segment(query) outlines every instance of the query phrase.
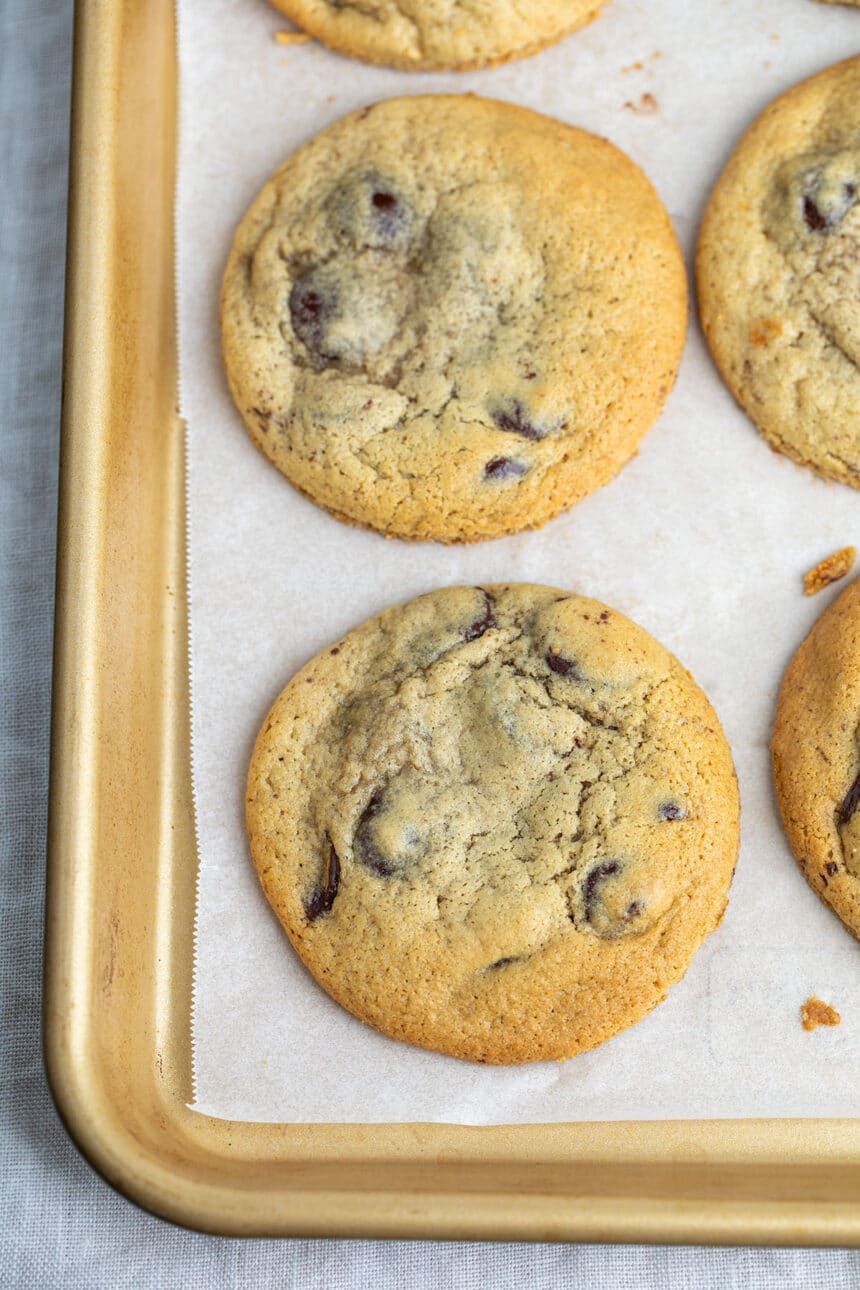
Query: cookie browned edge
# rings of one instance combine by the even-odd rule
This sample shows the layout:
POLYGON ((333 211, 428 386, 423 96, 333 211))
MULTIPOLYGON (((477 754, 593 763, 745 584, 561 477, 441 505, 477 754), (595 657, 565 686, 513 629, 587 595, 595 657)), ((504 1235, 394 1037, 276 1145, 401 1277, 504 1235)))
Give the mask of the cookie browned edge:
MULTIPOLYGON (((268 902, 305 970, 337 1004, 365 1026, 392 1039, 461 1060, 486 1065, 507 1066, 545 1060, 564 1060, 592 1051, 641 1021, 665 1001, 671 988, 685 977, 704 941, 721 926, 729 905, 729 895, 739 859, 740 806, 738 776, 726 734, 710 700, 693 675, 670 650, 644 628, 615 609, 611 611, 657 644, 693 689, 695 702, 702 707, 710 723, 709 732, 718 735, 728 754, 728 764, 734 839, 734 857, 721 905, 696 941, 679 972, 664 984, 664 988, 633 1019, 603 1031, 599 1027, 591 1040, 574 1049, 536 1055, 507 1035, 502 1045, 477 1057, 456 1047, 422 1043, 413 1036, 382 1026, 364 1013, 343 981, 328 974, 322 974, 305 950, 303 934, 279 885, 272 884, 260 862, 252 803, 259 774, 259 763, 269 742, 270 733, 288 692, 301 697, 306 691, 301 682, 325 681, 332 668, 332 655, 337 655, 340 666, 347 642, 363 636, 384 616, 413 602, 406 601, 390 606, 350 629, 330 646, 323 648, 292 676, 269 709, 255 739, 246 777, 245 818, 252 863, 268 902)), ((497 593, 529 584, 502 583, 481 585, 481 590, 497 593)), ((566 594, 576 599, 589 599, 572 590, 566 594)), ((453 590, 449 586, 427 596, 453 590)))
POLYGON ((315 40, 340 55, 367 63, 406 71, 425 72, 443 71, 462 72, 498 67, 511 62, 531 57, 556 44, 595 21, 607 0, 596 0, 594 8, 572 25, 543 39, 496 56, 455 62, 426 59, 403 59, 380 53, 371 42, 361 46, 333 40, 329 23, 308 20, 301 0, 270 0, 271 4, 315 40))
POLYGON ((852 669, 860 677, 860 578, 852 583, 819 617, 789 663, 782 680, 771 742, 772 767, 778 803, 788 843, 807 882, 856 937, 860 938, 860 883, 845 872, 836 816, 850 784, 846 779, 857 760, 855 738, 860 711, 849 722, 839 718, 841 679, 852 669), (847 756, 835 756, 821 746, 835 731, 847 756), (815 717, 823 712, 832 716, 832 720, 818 723, 815 717), (820 732, 820 742, 810 736, 820 732))
MULTIPOLYGON (((653 415, 642 431, 633 437, 627 436, 626 451, 603 455, 592 462, 593 474, 588 484, 564 493, 551 508, 545 507, 537 517, 524 518, 522 510, 513 512, 508 525, 490 530, 461 525, 445 533, 424 526, 419 530, 406 531, 384 523, 356 518, 322 502, 312 493, 299 485, 271 458, 249 418, 233 375, 225 344, 227 307, 226 286, 236 254, 236 236, 253 209, 296 154, 317 136, 313 136, 293 152, 266 182, 237 226, 223 277, 219 303, 219 326, 222 339, 222 357, 228 388, 253 443, 270 464, 274 464, 293 489, 336 519, 353 527, 377 533, 382 537, 412 542, 437 542, 443 545, 468 545, 542 528, 615 479, 626 464, 638 454, 640 443, 662 414, 669 397, 676 385, 686 343, 690 306, 689 285, 686 267, 671 217, 660 196, 648 176, 630 156, 602 136, 509 102, 485 99, 485 103, 549 121, 574 133, 589 136, 619 154, 644 182, 661 210, 678 258, 679 280, 682 285, 682 327, 679 350, 657 389, 653 415)), ((364 115, 377 103, 341 117, 335 124, 364 115)), ((430 98, 469 99, 474 95, 425 95, 430 98)), ((423 96, 408 94, 403 101, 423 96)))

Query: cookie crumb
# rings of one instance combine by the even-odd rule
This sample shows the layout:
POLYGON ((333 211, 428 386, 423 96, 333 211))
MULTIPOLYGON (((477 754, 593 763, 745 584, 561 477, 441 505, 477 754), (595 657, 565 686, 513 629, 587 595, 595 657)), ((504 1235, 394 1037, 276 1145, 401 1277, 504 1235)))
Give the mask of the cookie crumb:
POLYGON ((832 583, 846 576, 855 563, 857 552, 855 547, 850 546, 839 550, 822 561, 804 575, 804 591, 807 596, 816 594, 832 583))
POLYGON ((274 39, 276 43, 282 46, 297 45, 309 42, 312 38, 310 34, 302 31, 281 30, 274 33, 274 39))
POLYGON ((649 115, 654 114, 659 111, 659 104, 656 98, 649 92, 645 92, 637 102, 627 101, 624 104, 624 108, 632 111, 637 114, 649 115))
POLYGON ((810 996, 800 1009, 801 1021, 804 1030, 810 1032, 821 1026, 833 1027, 841 1024, 841 1015, 832 1007, 815 996, 810 996))

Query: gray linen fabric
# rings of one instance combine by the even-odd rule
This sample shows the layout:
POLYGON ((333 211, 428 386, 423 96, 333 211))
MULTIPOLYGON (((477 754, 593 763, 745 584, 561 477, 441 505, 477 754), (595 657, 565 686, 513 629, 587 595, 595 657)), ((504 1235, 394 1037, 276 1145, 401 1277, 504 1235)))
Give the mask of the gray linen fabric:
POLYGON ((422 1287, 579 1287, 777 1290, 847 1290, 860 1287, 860 1255, 842 1251, 695 1250, 624 1247, 239 1240, 190 1234, 139 1211, 94 1174, 66 1137, 50 1102, 42 1071, 39 1030, 42 917, 62 312, 67 129, 72 5, 70 0, 0 0, 0 425, 4 437, 0 457, 0 657, 4 665, 0 707, 0 849, 5 895, 0 975, 0 1289, 151 1288, 312 1287, 340 1290, 369 1286, 382 1290, 422 1287))

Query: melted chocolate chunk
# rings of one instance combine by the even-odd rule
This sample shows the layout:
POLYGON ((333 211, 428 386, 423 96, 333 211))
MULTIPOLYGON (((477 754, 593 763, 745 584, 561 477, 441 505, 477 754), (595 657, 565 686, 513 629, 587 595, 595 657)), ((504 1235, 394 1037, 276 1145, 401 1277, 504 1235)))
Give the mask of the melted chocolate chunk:
POLYGON ((375 228, 382 242, 391 242, 396 240, 411 220, 411 213, 408 217, 406 209, 398 198, 389 189, 378 187, 371 195, 371 205, 375 215, 375 228))
POLYGON ((493 611, 494 600, 488 592, 483 592, 485 600, 485 611, 482 617, 476 620, 461 632, 466 643, 479 638, 488 631, 496 627, 497 623, 493 611))
POLYGON ((860 774, 858 774, 848 791, 838 811, 838 822, 841 827, 849 823, 860 804, 860 774))
POLYGON ((339 890, 340 874, 340 863, 336 852, 330 838, 326 835, 329 848, 326 870, 322 884, 314 887, 305 903, 305 913, 308 920, 312 922, 330 911, 339 890))
POLYGON ((621 872, 621 865, 613 860, 600 863, 591 869, 586 876, 583 890, 585 906, 586 917, 590 919, 590 913, 597 897, 598 889, 607 878, 617 875, 621 872))
POLYGON ((686 808, 676 802, 670 800, 662 803, 658 809, 658 818, 665 821, 676 821, 685 819, 687 816, 686 808))
POLYGON ((326 352, 325 337, 328 324, 336 312, 336 301, 330 287, 321 281, 318 270, 312 269, 300 277, 294 284, 290 292, 289 307, 293 329, 297 337, 316 358, 326 359, 334 356, 326 352))
POLYGON ((483 970, 488 971, 494 971, 508 966, 518 962, 522 961, 523 956, 510 956, 501 958, 490 964, 483 970))
POLYGON ((383 854, 374 841, 372 827, 373 821, 382 809, 382 794, 378 791, 374 791, 359 819, 353 839, 353 850, 355 858, 367 868, 382 877, 391 876, 395 870, 394 864, 383 854))
POLYGON ((505 432, 516 434, 531 441, 538 441, 546 437, 549 431, 533 423, 528 417, 524 405, 518 399, 512 399, 494 411, 492 416, 497 428, 505 432))
POLYGON ((804 221, 807 227, 811 231, 821 231, 827 228, 827 221, 810 196, 806 195, 803 200, 803 211, 804 221))
POLYGON ((529 464, 514 458, 504 457, 496 457, 487 462, 484 468, 484 476, 488 479, 499 480, 521 478, 527 474, 531 468, 529 464))
POLYGON ((606 939, 613 939, 626 934, 644 911, 644 902, 637 899, 628 902, 624 908, 619 910, 617 903, 618 890, 615 880, 622 876, 624 867, 620 861, 610 860, 595 865, 587 874, 583 886, 583 898, 586 920, 599 937, 606 939), (616 886, 614 901, 612 890, 616 886))
POLYGON ((825 204, 816 187, 811 193, 806 193, 803 198, 803 217, 807 228, 813 232, 824 232, 835 227, 847 214, 857 201, 857 185, 852 182, 844 182, 837 195, 829 194, 825 204))
POLYGON ((573 660, 568 659, 559 653, 549 650, 544 658, 551 671, 574 682, 583 682, 585 678, 577 663, 573 660))
POLYGON ((357 248, 370 248, 387 251, 408 244, 414 220, 414 212, 409 202, 399 193, 395 184, 376 172, 352 174, 332 196, 332 214, 337 230, 357 248))

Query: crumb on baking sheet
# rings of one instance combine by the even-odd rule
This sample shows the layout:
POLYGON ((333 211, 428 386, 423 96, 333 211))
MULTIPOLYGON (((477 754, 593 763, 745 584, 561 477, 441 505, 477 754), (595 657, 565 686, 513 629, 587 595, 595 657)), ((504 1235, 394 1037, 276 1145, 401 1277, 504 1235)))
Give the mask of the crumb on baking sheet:
POLYGON ((804 591, 807 596, 816 594, 835 581, 847 575, 855 563, 857 552, 855 547, 850 546, 839 550, 822 561, 804 575, 804 591))
POLYGON ((841 1023, 841 1015, 832 1007, 815 996, 810 996, 800 1009, 801 1023, 805 1031, 813 1031, 820 1026, 834 1027, 841 1023))
POLYGON ((309 42, 312 38, 310 34, 306 32, 297 30, 279 30, 274 33, 274 39, 276 43, 283 46, 303 44, 309 42))
POLYGON ((624 108, 632 111, 637 114, 648 115, 655 114, 659 109, 659 104, 656 98, 649 92, 645 92, 637 102, 627 101, 623 104, 624 108))

